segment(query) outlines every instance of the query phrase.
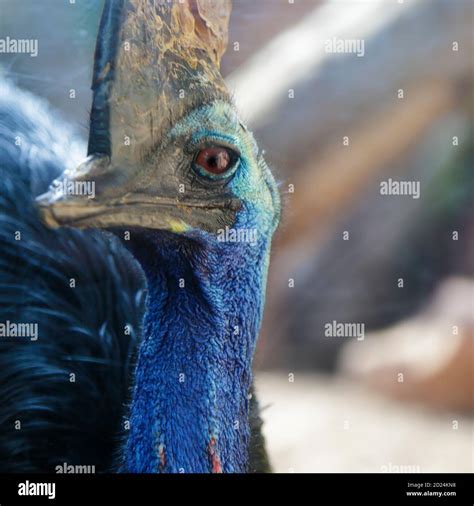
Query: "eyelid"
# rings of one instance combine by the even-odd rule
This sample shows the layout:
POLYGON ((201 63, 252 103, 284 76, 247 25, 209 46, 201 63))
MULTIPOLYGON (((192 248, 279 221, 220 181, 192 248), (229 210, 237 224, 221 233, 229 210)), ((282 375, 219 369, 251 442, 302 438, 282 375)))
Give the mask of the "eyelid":
POLYGON ((196 137, 191 140, 186 144, 185 149, 188 154, 193 154, 196 150, 203 149, 214 146, 221 146, 229 149, 235 152, 240 159, 241 155, 240 149, 237 146, 235 140, 231 137, 218 134, 203 134, 202 136, 196 137))

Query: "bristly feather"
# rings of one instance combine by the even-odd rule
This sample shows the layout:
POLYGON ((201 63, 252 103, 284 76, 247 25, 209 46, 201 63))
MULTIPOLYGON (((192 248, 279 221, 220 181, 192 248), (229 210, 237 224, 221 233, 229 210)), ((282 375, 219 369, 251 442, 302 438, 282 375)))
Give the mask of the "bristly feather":
MULTIPOLYGON (((135 352, 140 339, 144 308, 145 282, 141 268, 115 237, 99 232, 68 229, 49 230, 39 221, 33 198, 45 191, 52 180, 66 168, 75 165, 85 150, 82 143, 74 140, 74 134, 37 99, 0 81, 0 322, 38 323, 38 341, 15 337, 0 337, 0 472, 54 472, 57 465, 94 465, 96 472, 115 471, 120 464, 118 456, 125 428, 135 352)), ((254 395, 250 404, 251 441, 249 471, 262 472, 270 470, 263 442, 257 402, 254 395)))

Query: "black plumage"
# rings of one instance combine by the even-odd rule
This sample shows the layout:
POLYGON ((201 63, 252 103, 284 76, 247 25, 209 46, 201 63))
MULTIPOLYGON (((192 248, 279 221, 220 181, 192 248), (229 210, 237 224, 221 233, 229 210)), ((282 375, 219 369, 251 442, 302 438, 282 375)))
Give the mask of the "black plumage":
POLYGON ((65 167, 65 160, 61 158, 72 146, 60 121, 54 129, 48 110, 30 96, 7 86, 0 102, 0 149, 1 153, 0 188, 0 322, 37 322, 39 338, 34 343, 26 338, 0 337, 0 388, 2 392, 0 407, 0 471, 53 471, 59 463, 96 465, 96 471, 113 469, 113 455, 118 443, 130 379, 133 354, 139 339, 139 328, 143 311, 145 285, 139 266, 114 237, 95 231, 80 231, 72 229, 49 230, 40 222, 34 200, 65 167), (65 148, 58 151, 50 147, 59 143, 65 148))

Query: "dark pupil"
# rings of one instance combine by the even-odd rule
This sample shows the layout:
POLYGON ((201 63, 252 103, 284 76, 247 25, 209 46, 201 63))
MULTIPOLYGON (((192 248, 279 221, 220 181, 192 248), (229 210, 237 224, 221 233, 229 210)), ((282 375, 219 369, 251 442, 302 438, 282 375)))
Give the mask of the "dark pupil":
POLYGON ((207 171, 214 174, 221 174, 229 169, 230 161, 230 156, 228 152, 225 148, 214 148, 212 147, 201 150, 198 155, 196 161, 199 165, 207 171))

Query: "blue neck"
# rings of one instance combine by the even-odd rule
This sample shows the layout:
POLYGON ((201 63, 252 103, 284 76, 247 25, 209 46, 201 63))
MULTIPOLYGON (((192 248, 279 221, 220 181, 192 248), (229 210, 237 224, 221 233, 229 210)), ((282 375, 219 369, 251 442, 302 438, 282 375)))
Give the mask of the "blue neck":
POLYGON ((148 297, 144 328, 145 338, 139 351, 130 416, 130 429, 125 448, 123 471, 131 472, 246 472, 249 437, 248 411, 249 407, 248 394, 252 379, 251 366, 263 308, 268 249, 266 241, 256 245, 216 242, 201 236, 195 240, 179 238, 169 235, 141 234, 130 247, 143 268, 148 279, 148 297))

